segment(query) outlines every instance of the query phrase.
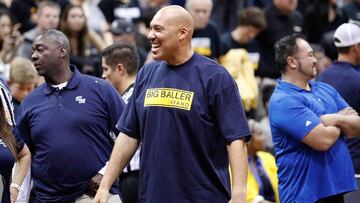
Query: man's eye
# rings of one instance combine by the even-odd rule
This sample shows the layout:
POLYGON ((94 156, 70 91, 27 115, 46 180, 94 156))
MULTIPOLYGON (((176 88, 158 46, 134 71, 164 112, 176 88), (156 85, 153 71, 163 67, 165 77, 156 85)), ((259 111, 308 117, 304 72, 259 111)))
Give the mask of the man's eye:
POLYGON ((45 49, 41 48, 39 48, 36 50, 40 53, 43 53, 45 49))

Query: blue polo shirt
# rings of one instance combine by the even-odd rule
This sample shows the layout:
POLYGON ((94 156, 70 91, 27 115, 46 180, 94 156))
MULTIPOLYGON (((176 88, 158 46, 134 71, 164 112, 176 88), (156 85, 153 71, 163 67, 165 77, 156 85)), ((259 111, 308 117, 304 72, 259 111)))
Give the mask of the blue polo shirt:
MULTIPOLYGON (((124 103, 112 85, 101 79, 82 74, 72 66, 73 75, 66 86, 61 91, 46 83, 42 84, 29 95, 26 98, 21 105, 20 110, 20 116, 18 120, 17 133, 27 141, 32 153, 32 177, 34 181, 34 188, 37 199, 42 202, 55 202, 72 201, 81 196, 85 191, 90 180, 105 164, 108 160, 110 156, 114 142, 109 132, 113 132, 117 135, 119 131, 116 128, 116 123, 122 112, 124 107, 124 103)), ((112 190, 113 193, 117 192, 112 190)))
POLYGON ((312 91, 304 90, 292 84, 279 80, 270 101, 269 106, 269 114, 278 171, 280 202, 314 202, 322 198, 337 194, 348 192, 357 188, 354 176, 354 172, 349 152, 343 135, 341 135, 334 145, 327 152, 316 151, 303 142, 304 137, 315 127, 321 122, 320 116, 326 114, 335 113, 343 109, 348 106, 341 96, 329 85, 320 82, 308 81, 312 91))
POLYGON ((195 54, 186 63, 176 66, 172 66, 162 61, 153 62, 144 66, 140 71, 135 82, 134 93, 118 123, 118 128, 126 134, 142 141, 142 146, 139 195, 140 202, 166 203, 185 203, 189 202, 208 203, 224 203, 230 200, 230 189, 228 165, 228 157, 226 145, 235 140, 248 137, 250 133, 238 90, 235 82, 225 69, 206 57, 195 54))
MULTIPOLYGON (((355 66, 346 62, 336 61, 330 65, 325 71, 318 75, 317 80, 323 82, 327 83, 334 87, 349 105, 353 108, 360 114, 360 77, 359 66, 355 66)), ((347 138, 346 140, 349 148, 353 163, 354 169, 356 174, 360 174, 360 136, 355 138, 347 138)))

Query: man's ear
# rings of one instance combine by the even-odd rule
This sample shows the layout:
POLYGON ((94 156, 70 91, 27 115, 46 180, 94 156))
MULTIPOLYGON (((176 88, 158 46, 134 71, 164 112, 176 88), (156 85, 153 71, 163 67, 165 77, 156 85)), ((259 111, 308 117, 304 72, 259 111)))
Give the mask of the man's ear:
POLYGON ((60 50, 60 57, 65 57, 68 53, 67 49, 65 47, 61 47, 60 50))
POLYGON ((350 51, 352 51, 357 55, 355 56, 359 56, 360 54, 360 44, 355 44, 357 45, 353 45, 350 49, 350 51))
POLYGON ((124 75, 126 72, 126 70, 123 64, 122 63, 118 63, 115 67, 115 70, 119 72, 121 74, 119 75, 124 75))
POLYGON ((290 56, 287 57, 287 62, 288 66, 292 69, 296 68, 297 64, 296 66, 296 59, 294 57, 290 56))
POLYGON ((188 38, 190 33, 189 34, 189 29, 188 28, 184 26, 185 27, 181 27, 180 30, 179 35, 179 39, 180 41, 184 39, 188 38))

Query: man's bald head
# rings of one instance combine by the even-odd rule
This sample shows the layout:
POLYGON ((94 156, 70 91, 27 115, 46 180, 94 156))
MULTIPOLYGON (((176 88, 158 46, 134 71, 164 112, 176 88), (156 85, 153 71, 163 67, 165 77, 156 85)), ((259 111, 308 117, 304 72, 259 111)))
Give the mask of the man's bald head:
POLYGON ((44 76, 46 81, 52 84, 59 84, 67 80, 71 72, 69 65, 69 56, 70 50, 69 41, 65 35, 61 32, 57 30, 49 30, 42 33, 37 37, 35 39, 32 45, 32 60, 39 75, 44 76))
POLYGON ((186 3, 185 7, 186 9, 192 17, 194 19, 195 29, 205 29, 208 24, 212 10, 213 6, 213 4, 212 0, 187 0, 186 3))
POLYGON ((171 5, 173 6, 168 6, 164 7, 157 12, 153 19, 157 17, 159 18, 166 19, 168 25, 174 25, 179 27, 177 28, 185 27, 188 29, 191 34, 190 39, 194 30, 194 22, 191 16, 183 7, 175 5, 171 5))
POLYGON ((211 11, 213 7, 213 1, 211 0, 186 0, 185 6, 186 10, 188 10, 192 9, 192 6, 197 3, 200 3, 206 7, 209 7, 211 11))
POLYGON ((67 53, 70 53, 70 48, 69 41, 65 34, 60 31, 53 29, 46 31, 40 34, 35 40, 36 41, 40 40, 49 39, 63 46, 67 51, 67 53))
POLYGON ((193 52, 191 48, 191 42, 192 36, 194 29, 194 23, 192 18, 190 14, 183 8, 179 6, 168 6, 164 7, 158 11, 152 20, 150 24, 150 31, 148 35, 148 39, 149 39, 152 47, 151 51, 155 60, 164 60, 173 65, 179 64, 185 61, 192 56, 193 52))

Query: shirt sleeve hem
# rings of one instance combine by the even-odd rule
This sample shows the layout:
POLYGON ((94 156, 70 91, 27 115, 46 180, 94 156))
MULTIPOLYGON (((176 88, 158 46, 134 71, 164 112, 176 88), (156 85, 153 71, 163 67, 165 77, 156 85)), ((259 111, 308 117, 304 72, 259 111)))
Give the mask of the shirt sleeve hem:
POLYGON ((250 140, 251 136, 250 132, 249 134, 238 136, 234 136, 226 139, 226 141, 228 145, 232 143, 234 141, 242 139, 245 139, 245 142, 248 142, 250 140))
POLYGON ((140 140, 139 136, 137 136, 137 134, 133 132, 132 132, 129 130, 120 126, 117 126, 118 130, 123 133, 130 137, 135 139, 140 140))

